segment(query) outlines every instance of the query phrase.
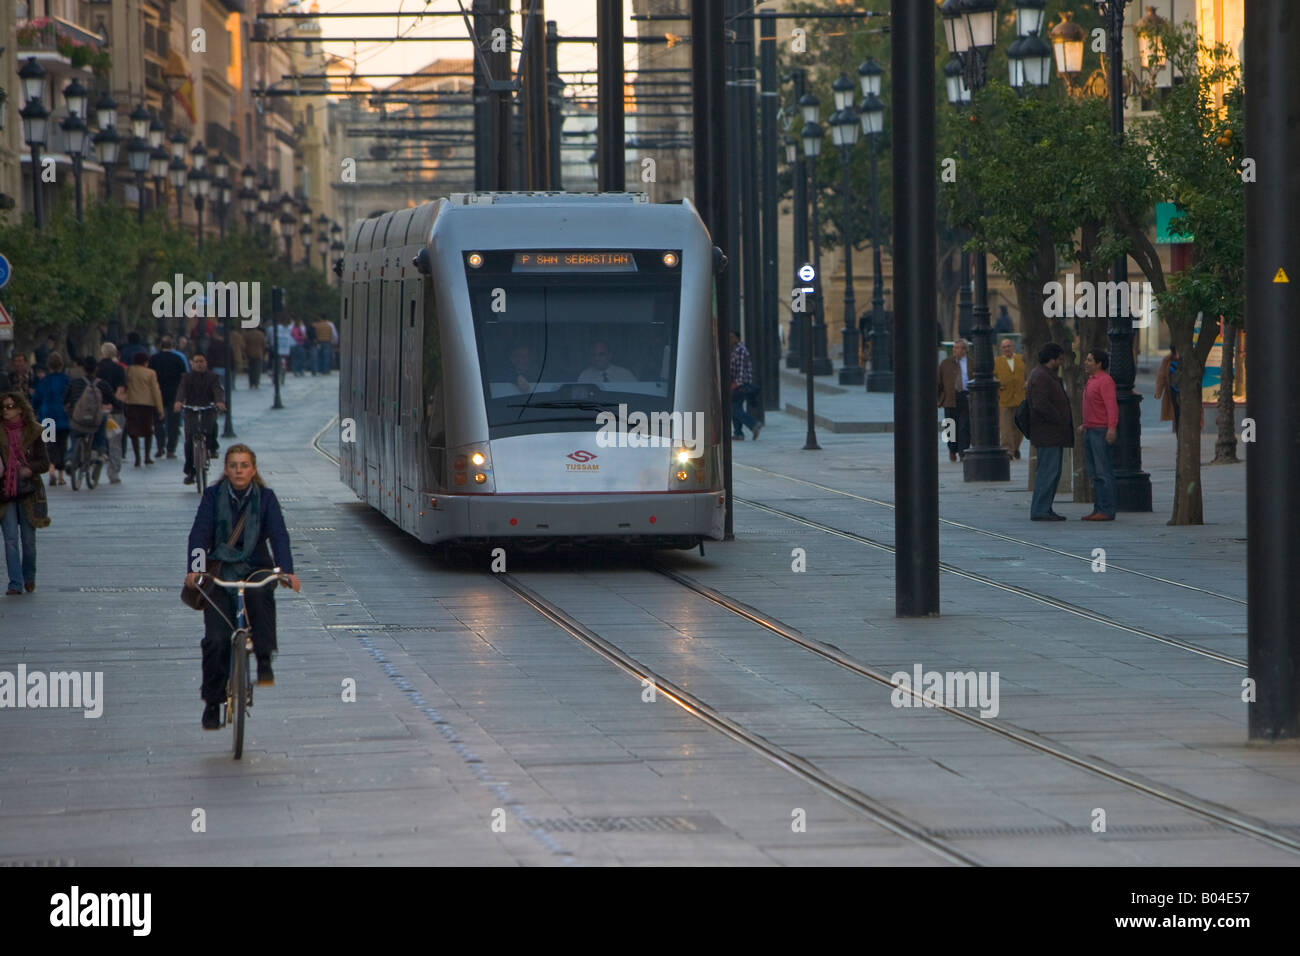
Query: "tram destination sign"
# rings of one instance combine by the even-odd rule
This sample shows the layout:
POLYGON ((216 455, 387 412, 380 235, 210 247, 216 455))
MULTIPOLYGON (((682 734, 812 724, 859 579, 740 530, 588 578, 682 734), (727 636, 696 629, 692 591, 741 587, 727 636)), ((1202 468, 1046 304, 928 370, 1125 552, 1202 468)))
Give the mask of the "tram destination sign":
POLYGON ((637 272, 634 253, 628 251, 582 250, 556 251, 515 252, 512 272, 637 272))

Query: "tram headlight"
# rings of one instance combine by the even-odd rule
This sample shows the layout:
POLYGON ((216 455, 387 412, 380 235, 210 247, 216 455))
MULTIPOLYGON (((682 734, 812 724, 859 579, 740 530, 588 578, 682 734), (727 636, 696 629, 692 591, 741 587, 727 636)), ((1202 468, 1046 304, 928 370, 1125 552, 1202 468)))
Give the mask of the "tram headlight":
POLYGON ((470 253, 467 257, 467 262, 471 268, 477 269, 482 267, 484 260, 482 254, 476 252, 474 253, 470 253))
POLYGON ((678 263, 678 256, 672 252, 665 252, 662 257, 662 261, 665 267, 672 268, 676 267, 678 263))
POLYGON ((458 490, 477 493, 494 493, 495 485, 490 453, 490 449, 486 443, 478 443, 449 449, 451 468, 450 484, 458 490))

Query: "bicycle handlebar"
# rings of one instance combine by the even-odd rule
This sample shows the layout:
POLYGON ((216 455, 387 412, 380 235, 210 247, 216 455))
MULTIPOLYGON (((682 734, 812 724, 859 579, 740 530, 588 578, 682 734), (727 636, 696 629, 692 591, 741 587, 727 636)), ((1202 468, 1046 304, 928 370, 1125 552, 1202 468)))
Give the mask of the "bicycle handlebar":
POLYGON ((245 580, 237 581, 226 581, 205 574, 200 576, 200 580, 206 578, 216 585, 229 589, 261 588, 273 581, 288 581, 289 575, 280 572, 280 567, 271 569, 258 569, 262 570, 271 570, 271 574, 260 582, 252 583, 245 580))
POLYGON ((182 409, 196 411, 201 411, 218 408, 217 407, 216 403, 198 406, 182 404, 182 409))

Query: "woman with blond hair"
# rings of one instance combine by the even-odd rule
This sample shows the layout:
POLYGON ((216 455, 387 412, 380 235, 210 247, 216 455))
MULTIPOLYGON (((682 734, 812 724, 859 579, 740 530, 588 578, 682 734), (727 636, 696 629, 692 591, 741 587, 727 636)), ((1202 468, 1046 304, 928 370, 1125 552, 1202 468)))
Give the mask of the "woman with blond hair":
POLYGON ((34 591, 36 571, 35 529, 49 525, 47 504, 42 476, 49 471, 50 464, 40 426, 30 405, 23 393, 13 391, 0 394, 0 528, 3 532, 5 557, 8 579, 7 595, 12 596, 34 591))
MULTIPOLYGON (((300 581, 294 574, 290 542, 278 500, 257 471, 256 454, 243 443, 231 445, 226 451, 223 478, 205 489, 190 532, 187 549, 187 587, 197 586, 200 573, 210 572, 225 580, 245 579, 255 570, 277 567, 290 578, 284 585, 300 591, 300 581), (196 552, 206 557, 197 571, 192 563, 196 552)), ((204 609, 205 634, 201 643, 202 667, 203 729, 220 729, 220 704, 225 700, 230 661, 232 623, 236 618, 236 599, 233 592, 214 585, 204 589, 208 601, 204 609)), ((275 607, 272 587, 247 590, 244 604, 258 662, 257 684, 274 684, 271 659, 277 648, 275 607)))

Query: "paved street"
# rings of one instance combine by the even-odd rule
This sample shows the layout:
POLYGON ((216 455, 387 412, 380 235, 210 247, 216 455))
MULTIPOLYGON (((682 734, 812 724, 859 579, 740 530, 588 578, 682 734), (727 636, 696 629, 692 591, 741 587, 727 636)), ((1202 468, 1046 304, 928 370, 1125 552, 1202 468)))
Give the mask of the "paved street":
MULTIPOLYGON (((89 721, 79 710, 0 710, 0 862, 65 861, 83 865, 284 863, 549 865, 696 864, 943 864, 942 859, 692 716, 579 644, 480 567, 448 565, 356 500, 311 441, 335 413, 337 377, 288 380, 283 411, 270 411, 271 390, 235 392, 236 427, 284 504, 303 594, 279 591, 280 649, 276 687, 258 691, 243 761, 230 760, 229 733, 199 730, 199 617, 178 601, 185 540, 198 496, 180 481, 179 461, 125 471, 122 485, 50 493, 53 526, 41 533, 37 592, 0 603, 0 669, 103 671, 103 716, 89 721), (343 700, 346 680, 356 681, 356 702, 343 700)), ((1024 589, 1020 594, 945 572, 941 618, 901 621, 894 618, 893 555, 860 539, 893 545, 892 434, 820 432, 823 452, 803 452, 804 421, 772 412, 761 440, 735 446, 737 541, 663 555, 659 562, 879 671, 978 671, 1000 675, 998 713, 988 722, 1083 759, 1171 799, 1161 799, 935 709, 892 706, 890 691, 719 608, 624 556, 510 557, 510 573, 650 669, 980 864, 1292 865, 1300 854, 1214 822, 1191 807, 1231 813, 1240 824, 1300 842, 1300 750, 1245 747, 1245 659, 1244 466, 1205 468, 1206 526, 1168 528, 1174 437, 1153 422, 1142 437, 1157 510, 1106 525, 1029 523, 1025 460, 1013 463, 1010 485, 972 486, 941 456, 942 559, 951 567, 1024 589), (824 531, 763 508, 786 511, 859 538, 824 531), (1094 612, 1107 622, 1044 603, 1044 597, 1094 612), (1091 570, 1099 546, 1109 570, 1091 570), (807 571, 791 570, 801 548, 807 571)), ((823 414, 867 422, 881 399, 835 394, 823 414)), ((1056 508, 1074 519, 1088 508, 1061 497, 1056 508)))

